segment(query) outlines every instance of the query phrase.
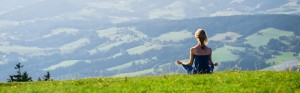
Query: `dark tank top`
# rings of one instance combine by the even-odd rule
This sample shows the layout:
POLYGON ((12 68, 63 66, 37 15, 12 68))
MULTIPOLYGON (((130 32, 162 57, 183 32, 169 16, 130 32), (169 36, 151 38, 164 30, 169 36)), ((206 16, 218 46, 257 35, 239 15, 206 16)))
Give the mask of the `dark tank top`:
POLYGON ((209 73, 210 69, 209 62, 210 55, 193 55, 194 57, 194 61, 195 69, 197 73, 209 73))

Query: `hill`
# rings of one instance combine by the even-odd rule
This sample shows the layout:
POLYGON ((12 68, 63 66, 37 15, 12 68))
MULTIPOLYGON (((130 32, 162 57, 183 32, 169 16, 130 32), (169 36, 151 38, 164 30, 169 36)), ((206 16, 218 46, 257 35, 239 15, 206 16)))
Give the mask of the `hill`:
POLYGON ((241 15, 239 16, 230 16, 206 17, 177 20, 170 20, 160 19, 128 22, 119 24, 102 24, 100 20, 79 20, 75 21, 61 20, 45 20, 32 23, 24 23, 9 27, 2 27, 0 35, 0 64, 1 72, 0 80, 5 81, 11 73, 16 73, 13 68, 16 63, 21 62, 25 65, 24 69, 30 73, 35 80, 47 71, 51 72, 54 79, 67 79, 91 77, 135 76, 146 75, 159 75, 173 73, 183 73, 182 69, 174 63, 177 60, 184 60, 188 58, 188 49, 196 44, 193 34, 196 29, 201 28, 206 30, 210 39, 208 46, 213 49, 213 60, 220 62, 220 66, 215 69, 219 71, 224 70, 240 69, 243 70, 260 70, 275 65, 293 60, 300 61, 300 41, 300 16, 292 15, 241 15))
POLYGON ((74 93, 72 92, 81 93, 116 92, 128 93, 137 92, 188 92, 186 93, 195 92, 220 92, 224 93, 233 92, 249 92, 280 93, 295 93, 300 92, 300 84, 299 80, 300 76, 300 73, 292 72, 263 72, 241 71, 227 71, 223 72, 217 72, 212 74, 200 75, 202 74, 194 75, 188 75, 184 74, 172 75, 152 76, 136 77, 112 78, 92 78, 76 80, 56 81, 40 82, 18 83, 0 83, 0 93, 16 93, 20 92, 25 93, 41 92, 46 93, 57 93, 55 92, 64 93, 74 93))

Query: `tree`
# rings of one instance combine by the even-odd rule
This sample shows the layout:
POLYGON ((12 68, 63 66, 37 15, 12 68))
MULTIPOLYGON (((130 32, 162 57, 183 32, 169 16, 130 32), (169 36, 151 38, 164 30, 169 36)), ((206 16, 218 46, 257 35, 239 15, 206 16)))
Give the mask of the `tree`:
POLYGON ((42 81, 40 77, 39 77, 37 81, 42 81))
POLYGON ((270 39, 268 43, 267 42, 267 47, 272 50, 284 51, 290 48, 288 47, 290 46, 288 46, 277 39, 270 39))
POLYGON ((21 70, 21 68, 24 66, 20 64, 22 63, 18 63, 18 65, 17 63, 15 69, 17 69, 17 75, 12 75, 8 76, 10 77, 8 80, 8 82, 25 82, 32 81, 32 79, 25 70, 25 73, 24 71, 22 75, 21 70))
POLYGON ((50 81, 51 80, 50 77, 50 72, 48 70, 46 75, 44 75, 44 81, 50 81))
POLYGON ((15 68, 15 69, 19 70, 17 72, 18 75, 21 75, 21 68, 24 66, 20 64, 22 63, 18 63, 15 68))
POLYGON ((28 74, 26 71, 22 73, 24 74, 21 75, 21 81, 25 82, 28 81, 32 81, 32 79, 28 74))

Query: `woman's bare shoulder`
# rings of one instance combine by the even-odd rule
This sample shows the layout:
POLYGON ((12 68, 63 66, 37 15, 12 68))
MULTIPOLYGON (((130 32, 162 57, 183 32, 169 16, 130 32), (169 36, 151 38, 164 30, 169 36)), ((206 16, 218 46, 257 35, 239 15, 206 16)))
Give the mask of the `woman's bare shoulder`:
POLYGON ((191 47, 190 49, 191 51, 196 49, 196 47, 191 47))
POLYGON ((208 50, 213 50, 209 47, 207 47, 208 50))
POLYGON ((190 48, 190 51, 194 51, 197 50, 197 46, 194 46, 190 48))
POLYGON ((192 47, 190 48, 192 49, 196 49, 197 47, 197 45, 196 45, 192 47))
POLYGON ((211 54, 212 50, 210 47, 207 47, 207 49, 211 54))

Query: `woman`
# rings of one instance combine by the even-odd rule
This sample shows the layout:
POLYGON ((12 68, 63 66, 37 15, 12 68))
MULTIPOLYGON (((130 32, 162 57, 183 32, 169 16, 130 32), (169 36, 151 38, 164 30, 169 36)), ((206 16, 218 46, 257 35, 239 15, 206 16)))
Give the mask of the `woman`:
POLYGON ((197 39, 198 43, 198 44, 190 49, 190 58, 188 62, 182 62, 178 60, 177 63, 177 64, 181 64, 185 70, 186 70, 188 74, 194 74, 201 73, 199 74, 206 73, 212 73, 215 65, 216 67, 218 64, 218 62, 214 63, 213 62, 211 56, 212 58, 212 49, 206 46, 207 42, 208 44, 208 39, 206 34, 204 30, 200 29, 198 29, 195 33, 195 38, 197 39), (192 66, 194 62, 194 67, 192 67, 192 66))

